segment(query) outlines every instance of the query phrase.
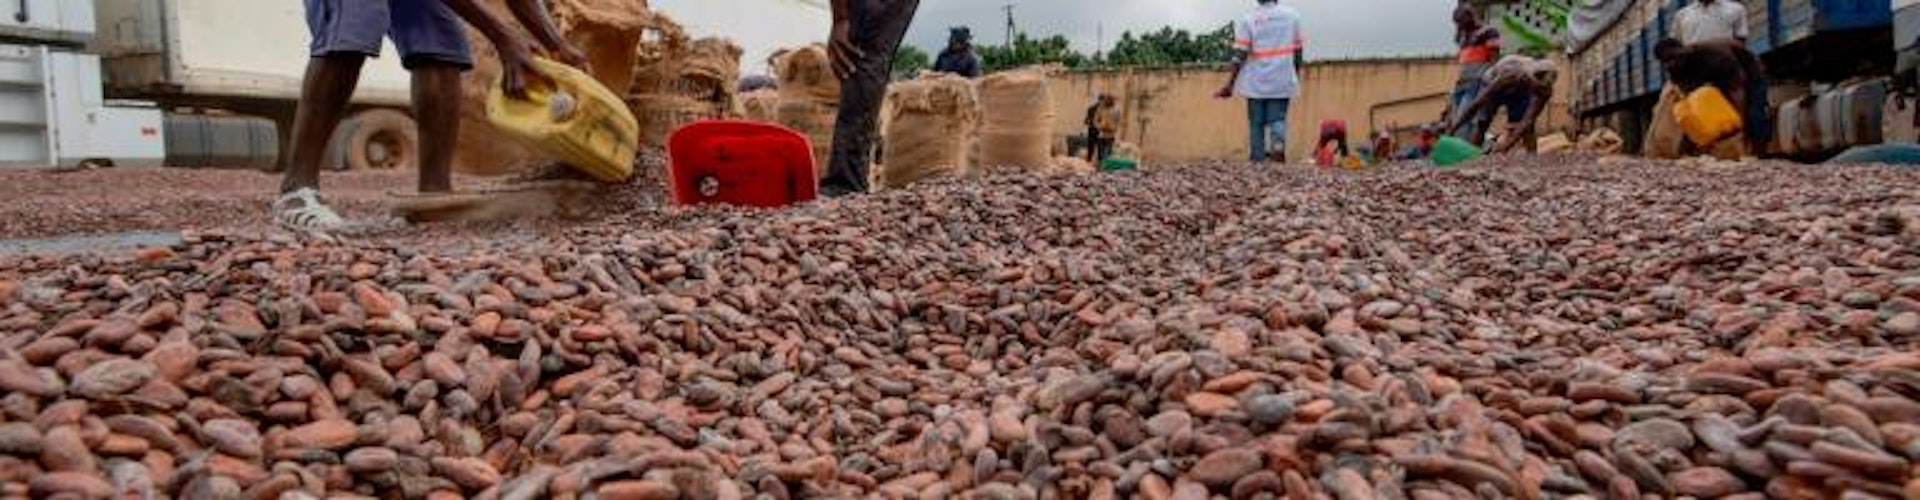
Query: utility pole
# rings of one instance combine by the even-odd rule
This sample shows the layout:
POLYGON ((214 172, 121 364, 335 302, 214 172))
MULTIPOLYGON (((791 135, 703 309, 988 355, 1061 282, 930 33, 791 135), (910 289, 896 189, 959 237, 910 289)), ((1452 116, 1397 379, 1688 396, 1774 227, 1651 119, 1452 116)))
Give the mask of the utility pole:
POLYGON ((1006 4, 1002 7, 1006 15, 1006 47, 1012 47, 1016 30, 1015 13, 1015 5, 1011 4, 1006 4))

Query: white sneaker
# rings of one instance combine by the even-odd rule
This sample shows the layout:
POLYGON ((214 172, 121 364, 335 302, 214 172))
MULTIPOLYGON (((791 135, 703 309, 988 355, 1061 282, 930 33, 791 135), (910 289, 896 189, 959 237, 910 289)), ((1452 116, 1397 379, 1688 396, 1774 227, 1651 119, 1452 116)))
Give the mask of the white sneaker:
POLYGON ((272 209, 275 214, 275 223, 287 229, 300 232, 325 234, 343 230, 348 227, 348 222, 332 209, 321 202, 318 191, 312 188, 303 188, 284 194, 274 202, 272 209))

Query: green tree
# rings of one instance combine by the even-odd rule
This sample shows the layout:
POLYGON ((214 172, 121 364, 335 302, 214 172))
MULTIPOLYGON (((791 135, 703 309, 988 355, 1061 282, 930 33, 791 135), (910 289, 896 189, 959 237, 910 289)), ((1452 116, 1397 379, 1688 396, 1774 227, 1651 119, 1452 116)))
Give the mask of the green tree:
POLYGON ((1071 68, 1083 67, 1090 63, 1090 58, 1072 49, 1070 40, 1063 36, 1057 35, 1041 39, 1034 39, 1023 33, 1017 35, 1010 46, 981 45, 975 48, 982 60, 984 72, 993 72, 1035 65, 1058 64, 1071 68))
POLYGON ((915 46, 903 44, 897 49, 892 62, 892 74, 899 78, 912 78, 931 66, 931 57, 927 52, 915 46))
POLYGON ((1103 58, 1099 63, 1110 66, 1134 66, 1159 67, 1201 64, 1224 64, 1232 60, 1233 52, 1231 45, 1233 34, 1231 25, 1197 34, 1165 26, 1159 30, 1140 34, 1125 31, 1118 42, 1103 58))

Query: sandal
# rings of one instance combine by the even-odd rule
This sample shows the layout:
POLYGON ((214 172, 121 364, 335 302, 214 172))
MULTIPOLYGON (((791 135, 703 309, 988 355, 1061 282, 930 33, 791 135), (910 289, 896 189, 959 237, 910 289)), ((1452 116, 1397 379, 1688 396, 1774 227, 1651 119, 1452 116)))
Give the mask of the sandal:
POLYGON ((332 209, 321 202, 318 191, 312 188, 302 188, 282 195, 274 203, 272 209, 275 214, 275 222, 284 228, 299 232, 325 234, 346 229, 348 222, 332 209))

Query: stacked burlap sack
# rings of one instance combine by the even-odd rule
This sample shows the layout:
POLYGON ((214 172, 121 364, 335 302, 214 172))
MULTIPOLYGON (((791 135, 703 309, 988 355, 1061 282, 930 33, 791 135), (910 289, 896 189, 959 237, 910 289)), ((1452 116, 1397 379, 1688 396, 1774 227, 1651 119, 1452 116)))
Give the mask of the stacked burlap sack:
POLYGON ((1054 135, 1052 131, 1054 112, 1045 72, 1037 67, 988 75, 978 83, 983 120, 979 132, 979 164, 986 173, 1014 173, 1041 172, 1052 168, 1054 135))
POLYGON ((825 45, 816 44, 775 54, 772 59, 775 77, 779 84, 778 101, 774 111, 774 122, 803 133, 811 143, 817 171, 823 178, 831 152, 834 126, 837 116, 840 93, 840 82, 832 72, 825 45))
POLYGON ((875 173, 876 186, 885 189, 900 189, 928 179, 968 176, 969 155, 972 150, 975 128, 980 121, 980 105, 971 82, 961 77, 945 74, 930 74, 919 79, 894 84, 887 98, 883 158, 875 173))

